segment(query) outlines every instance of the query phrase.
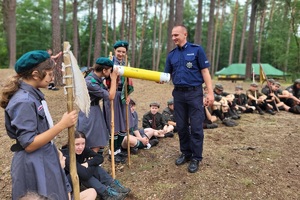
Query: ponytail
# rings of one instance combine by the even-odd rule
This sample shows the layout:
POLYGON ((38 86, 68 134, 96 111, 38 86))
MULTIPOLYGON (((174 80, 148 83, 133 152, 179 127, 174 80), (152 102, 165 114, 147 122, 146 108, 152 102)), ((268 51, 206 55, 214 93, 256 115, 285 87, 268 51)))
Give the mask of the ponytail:
POLYGON ((19 88, 20 86, 20 75, 16 74, 12 76, 6 81, 6 82, 3 86, 1 90, 0 97, 0 106, 5 109, 7 106, 11 98, 19 88))

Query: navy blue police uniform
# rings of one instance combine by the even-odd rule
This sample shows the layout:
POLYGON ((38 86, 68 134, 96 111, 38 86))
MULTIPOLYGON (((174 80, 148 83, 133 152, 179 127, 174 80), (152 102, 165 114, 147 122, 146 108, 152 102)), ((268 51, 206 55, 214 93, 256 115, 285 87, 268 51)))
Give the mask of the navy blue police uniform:
POLYGON ((198 45, 187 42, 183 47, 177 47, 170 52, 167 58, 164 72, 172 74, 171 75, 174 86, 172 94, 174 98, 174 107, 176 118, 176 124, 178 131, 180 142, 180 151, 188 157, 200 161, 202 160, 203 142, 204 136, 202 124, 204 120, 203 97, 203 92, 202 85, 204 81, 201 72, 201 70, 209 67, 209 63, 202 47, 198 45))

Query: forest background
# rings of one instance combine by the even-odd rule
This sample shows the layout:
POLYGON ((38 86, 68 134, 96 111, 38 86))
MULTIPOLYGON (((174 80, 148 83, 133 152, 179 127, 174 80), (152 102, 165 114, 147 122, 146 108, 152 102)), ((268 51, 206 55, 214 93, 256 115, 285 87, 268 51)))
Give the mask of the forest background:
MULTIPOLYGON (((96 58, 100 56, 108 56, 110 51, 113 51, 113 44, 118 40, 126 40, 130 42, 128 59, 133 67, 162 71, 164 67, 167 53, 175 47, 170 37, 172 28, 175 24, 183 24, 188 28, 188 41, 203 45, 211 65, 211 74, 233 63, 246 63, 246 78, 251 80, 251 63, 268 63, 290 74, 289 79, 299 78, 300 70, 300 46, 299 42, 300 2, 295 0, 173 0, 127 0, 123 1, 111 0, 100 1, 94 0, 41 0, 37 1, 29 0, 0 0, 1 7, 0 18, 0 68, 13 68, 17 58, 29 50, 52 48, 54 55, 62 50, 62 41, 69 41, 73 52, 78 61, 80 67, 92 65, 96 58)), ((62 76, 60 70, 56 70, 56 77, 62 76)), ((56 84, 61 85, 61 78, 56 78, 56 84)))

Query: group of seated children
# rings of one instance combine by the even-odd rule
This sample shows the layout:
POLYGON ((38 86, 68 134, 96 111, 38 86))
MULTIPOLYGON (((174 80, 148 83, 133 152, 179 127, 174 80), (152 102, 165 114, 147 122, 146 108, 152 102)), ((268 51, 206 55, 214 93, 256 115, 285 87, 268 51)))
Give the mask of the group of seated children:
MULTIPOLYGON (((268 113, 274 115, 280 110, 284 110, 296 114, 300 114, 300 79, 296 79, 292 85, 283 90, 280 90, 281 84, 273 79, 268 79, 266 85, 262 88, 261 93, 258 89, 258 83, 251 83, 247 91, 243 93, 243 86, 235 86, 235 94, 224 92, 224 87, 220 84, 216 84, 214 88, 214 94, 215 100, 212 107, 205 107, 205 114, 206 118, 203 127, 206 128, 216 128, 219 126, 214 122, 220 119, 223 124, 229 127, 237 126, 239 124, 235 121, 241 118, 240 113, 252 113, 256 112, 261 115, 264 115, 264 113, 268 113)), ((206 93, 206 87, 204 87, 204 96, 206 93)))

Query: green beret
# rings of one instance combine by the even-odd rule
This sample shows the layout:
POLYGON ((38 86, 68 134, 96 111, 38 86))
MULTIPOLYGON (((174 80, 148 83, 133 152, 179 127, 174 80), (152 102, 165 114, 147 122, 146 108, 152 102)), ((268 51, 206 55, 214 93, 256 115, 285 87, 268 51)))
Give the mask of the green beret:
POLYGON ((167 102, 167 105, 173 105, 174 103, 174 101, 172 97, 171 100, 170 98, 167 102))
POLYGON ((31 69, 35 67, 39 64, 50 58, 50 56, 48 52, 47 51, 39 50, 35 50, 26 53, 20 57, 17 61, 15 65, 15 70, 18 74, 31 69))
POLYGON ((111 67, 113 67, 114 64, 113 61, 112 61, 108 58, 103 57, 99 57, 96 61, 96 64, 103 65, 111 67))
POLYGON ((125 47, 127 51, 128 47, 128 44, 129 46, 128 42, 124 41, 117 41, 114 45, 114 49, 117 49, 119 47, 125 47))
POLYGON ((161 105, 157 102, 152 102, 151 104, 150 102, 150 107, 153 106, 155 106, 159 108, 160 106, 161 105))

